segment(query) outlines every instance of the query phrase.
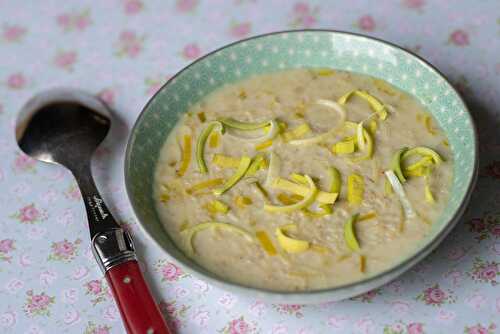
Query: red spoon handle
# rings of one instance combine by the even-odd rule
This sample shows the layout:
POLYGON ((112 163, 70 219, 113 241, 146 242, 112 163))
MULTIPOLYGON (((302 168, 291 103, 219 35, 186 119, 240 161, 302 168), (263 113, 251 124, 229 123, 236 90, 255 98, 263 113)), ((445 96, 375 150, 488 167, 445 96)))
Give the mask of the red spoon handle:
POLYGON ((114 266, 106 272, 106 277, 120 311, 127 333, 132 334, 147 334, 151 333, 158 334, 172 334, 166 324, 165 320, 161 314, 159 309, 153 298, 141 272, 137 260, 131 260, 118 265, 114 266))

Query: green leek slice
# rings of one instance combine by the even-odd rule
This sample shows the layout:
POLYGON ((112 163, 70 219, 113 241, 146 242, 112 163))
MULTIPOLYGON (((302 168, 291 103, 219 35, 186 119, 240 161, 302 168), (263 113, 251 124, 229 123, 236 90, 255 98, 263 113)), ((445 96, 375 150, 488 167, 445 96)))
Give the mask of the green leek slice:
POLYGON ((364 194, 364 180, 362 176, 354 173, 348 176, 348 185, 347 198, 349 203, 351 204, 358 205, 362 202, 364 194))
POLYGON ((247 231, 237 226, 228 223, 216 222, 208 222, 206 223, 202 223, 186 229, 182 233, 187 234, 187 243, 191 254, 195 254, 195 249, 193 243, 194 236, 198 233, 204 230, 209 229, 215 229, 217 228, 232 232, 240 235, 250 242, 255 242, 254 237, 247 231))
POLYGON ((254 157, 254 158, 246 173, 246 176, 253 176, 259 169, 263 168, 263 167, 265 163, 265 159, 263 155, 264 154, 259 154, 254 157))
POLYGON ((334 193, 340 194, 341 186, 342 184, 341 177, 340 173, 338 169, 332 166, 329 166, 327 170, 328 174, 330 178, 330 187, 329 192, 334 193))
POLYGON ((199 183, 194 185, 186 190, 187 194, 192 194, 204 189, 214 187, 219 185, 222 184, 224 180, 221 178, 213 178, 215 179, 210 179, 199 183))
POLYGON ((214 195, 219 196, 226 192, 227 191, 235 185, 245 174, 249 167, 251 163, 252 159, 246 156, 243 156, 240 161, 238 168, 234 174, 228 179, 222 187, 214 189, 213 191, 214 195))
POLYGON ((378 115, 381 120, 385 120, 387 117, 387 111, 385 105, 379 100, 374 96, 365 91, 361 90, 355 90, 346 94, 340 98, 337 102, 342 105, 346 104, 350 97, 355 95, 367 101, 373 111, 378 114, 378 115))
POLYGON ((353 251, 360 251, 360 248, 359 243, 356 237, 354 224, 358 218, 359 214, 354 214, 354 215, 350 217, 344 226, 344 236, 347 246, 353 251))
POLYGON ((218 132, 212 132, 208 139, 210 148, 214 148, 218 147, 220 139, 220 136, 218 132))
POLYGON ((267 204, 264 205, 264 210, 266 211, 280 213, 291 212, 302 209, 308 206, 313 203, 317 194, 318 190, 315 184, 311 178, 307 175, 304 175, 307 179, 309 187, 307 194, 305 194, 303 199, 299 202, 291 205, 279 206, 267 204))
POLYGON ((182 160, 181 165, 178 171, 177 170, 177 175, 181 177, 185 174, 189 166, 191 160, 192 142, 192 138, 190 135, 186 135, 183 137, 184 141, 182 151, 182 160))
POLYGON ((265 186, 269 187, 273 184, 274 180, 278 178, 279 176, 280 171, 281 167, 281 160, 279 156, 275 153, 271 151, 268 171, 265 182, 265 186))
POLYGON ((410 172, 415 171, 421 168, 431 166, 434 162, 433 163, 433 158, 429 156, 425 156, 415 163, 408 166, 404 167, 404 172, 410 172))
POLYGON ((255 149, 259 151, 264 150, 272 146, 273 144, 273 140, 271 139, 268 140, 263 142, 256 145, 255 148, 255 149))
POLYGON ((291 140, 289 143, 293 145, 307 145, 316 144, 327 139, 336 133, 337 130, 341 128, 344 124, 346 117, 346 113, 343 107, 339 104, 331 100, 319 99, 315 103, 326 107, 335 111, 340 115, 340 119, 336 126, 330 130, 326 132, 316 136, 308 138, 302 139, 291 140))
POLYGON ((356 148, 356 144, 354 139, 350 139, 348 140, 343 140, 336 143, 334 145, 332 148, 332 152, 336 154, 349 154, 354 153, 354 152, 356 148))
POLYGON ((262 143, 271 140, 279 134, 280 130, 280 126, 276 120, 271 120, 263 122, 254 123, 237 121, 231 118, 225 118, 220 120, 219 120, 228 130, 228 133, 234 137, 247 141, 251 142, 255 142, 262 143), (239 130, 244 132, 257 130, 267 128, 265 127, 269 127, 265 130, 263 135, 255 137, 243 136, 237 133, 230 131, 229 130, 239 130))
POLYGON ((386 170, 385 174, 394 191, 399 198, 405 214, 406 218, 415 218, 416 214, 412 207, 411 203, 406 195, 402 185, 399 180, 395 173, 391 170, 386 170))
MULTIPOLYGON (((306 197, 310 189, 306 186, 278 177, 273 182, 271 185, 272 188, 287 191, 300 196, 306 197)), ((336 200, 339 194, 335 193, 331 193, 320 191, 319 190, 316 199, 319 203, 326 204, 333 204, 336 200)))
POLYGON ((306 251, 310 248, 310 242, 303 240, 292 238, 287 234, 291 232, 296 232, 297 228, 295 224, 289 224, 284 226, 276 228, 276 235, 278 242, 283 249, 288 253, 298 253, 306 251))
POLYGON ((257 231, 256 233, 256 237, 257 239, 260 243, 262 247, 268 255, 273 256, 277 254, 277 251, 269 237, 265 231, 257 231))
POLYGON ((433 162, 437 165, 438 165, 443 162, 442 158, 437 152, 432 149, 426 147, 420 146, 421 147, 417 147, 407 150, 402 156, 402 160, 404 160, 411 156, 416 155, 420 155, 424 157, 428 156, 432 158, 433 162))
POLYGON ((401 158, 404 153, 409 149, 405 147, 396 152, 393 156, 392 160, 391 161, 391 168, 394 172, 398 178, 401 183, 407 182, 406 181, 406 179, 401 168, 401 158))
POLYGON ((285 142, 288 142, 295 139, 299 139, 303 137, 311 132, 311 129, 307 123, 304 123, 300 125, 291 130, 287 131, 282 134, 282 136, 285 142))
POLYGON ((226 213, 229 211, 229 206, 226 204, 218 200, 214 200, 206 204, 205 207, 209 212, 214 214, 219 213, 225 214, 226 213))
POLYGON ((206 128, 202 131, 198 139, 196 147, 196 157, 200 173, 205 174, 208 172, 204 157, 205 144, 209 136, 215 127, 219 127, 222 134, 225 130, 221 122, 213 121, 208 124, 206 128))
POLYGON ((328 204, 320 204, 319 206, 319 210, 317 211, 313 211, 307 208, 303 209, 305 214, 312 217, 318 217, 316 218, 327 216, 332 214, 333 212, 332 206, 328 204))
POLYGON ((424 116, 424 124, 428 132, 432 135, 436 135, 437 133, 435 129, 433 128, 432 123, 432 119, 430 115, 426 114, 424 116))
MULTIPOLYGON (((360 156, 352 159, 353 162, 357 162, 369 159, 373 156, 374 146, 373 140, 372 137, 368 131, 361 125, 361 129, 363 133, 365 149, 365 155, 360 156)), ((359 128, 359 124, 354 122, 346 121, 345 126, 350 129, 353 130, 357 131, 359 128)), ((357 141, 358 147, 360 143, 357 139, 357 141)), ((357 136, 356 137, 358 140, 357 136)))
POLYGON ((222 118, 224 119, 219 119, 219 122, 228 127, 240 130, 247 131, 260 129, 265 127, 269 125, 270 121, 258 122, 244 122, 240 121, 230 118, 222 118))

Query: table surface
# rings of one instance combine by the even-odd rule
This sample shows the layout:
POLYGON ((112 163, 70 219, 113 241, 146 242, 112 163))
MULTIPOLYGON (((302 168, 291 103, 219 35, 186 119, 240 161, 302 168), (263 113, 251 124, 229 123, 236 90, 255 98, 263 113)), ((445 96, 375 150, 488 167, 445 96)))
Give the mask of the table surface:
POLYGON ((260 0, 204 1, 200 0, 156 1, 135 0, 81 1, 0 1, 0 329, 2 333, 71 333, 100 334, 125 332, 116 307, 89 250, 89 237, 84 208, 73 178, 63 168, 35 162, 21 154, 15 143, 13 130, 17 111, 35 93, 53 86, 77 87, 98 95, 116 111, 113 129, 94 160, 96 181, 112 211, 134 233, 147 277, 166 317, 177 333, 301 333, 482 333, 496 333, 500 324, 500 296, 497 284, 500 280, 500 162, 499 118, 500 114, 500 11, 498 0, 468 1, 395 0, 391 1, 317 1, 301 2, 260 0), (481 163, 480 177, 469 208, 453 232, 431 256, 392 283, 351 300, 311 306, 273 305, 227 293, 181 271, 139 232, 125 194, 122 169, 126 138, 141 108, 166 79, 201 55, 233 41, 252 35, 291 28, 329 28, 359 32, 383 38, 412 50, 430 61, 448 76, 464 95, 477 122, 480 137, 481 163))

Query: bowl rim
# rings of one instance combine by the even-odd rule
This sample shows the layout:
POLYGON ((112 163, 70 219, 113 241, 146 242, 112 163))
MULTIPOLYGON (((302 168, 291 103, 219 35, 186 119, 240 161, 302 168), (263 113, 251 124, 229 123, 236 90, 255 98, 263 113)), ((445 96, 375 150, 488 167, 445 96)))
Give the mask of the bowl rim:
POLYGON ((185 66, 165 82, 146 103, 137 117, 128 137, 124 159, 124 177, 127 198, 132 208, 133 215, 142 233, 160 249, 166 255, 174 260, 184 270, 207 282, 226 290, 238 290, 253 294, 258 293, 273 297, 280 297, 300 300, 309 299, 322 296, 327 298, 337 292, 363 286, 370 286, 370 283, 377 285, 377 281, 385 283, 401 275, 422 260, 443 241, 446 236, 450 233, 464 213, 470 199, 478 178, 479 160, 478 136, 475 122, 465 101, 461 95, 444 74, 428 61, 415 53, 391 42, 375 37, 353 32, 331 29, 292 29, 290 30, 282 30, 253 36, 235 41, 218 48, 206 54, 185 66), (292 291, 281 291, 249 286, 227 280, 213 273, 213 278, 198 269, 179 260, 168 251, 149 233, 141 220, 137 218, 136 208, 131 200, 132 194, 130 185, 127 181, 129 177, 129 167, 131 163, 130 155, 137 128, 149 107, 163 89, 193 65, 206 59, 225 49, 244 42, 276 35, 291 33, 306 33, 308 32, 321 32, 358 37, 374 41, 398 50, 414 58, 434 72, 449 85, 465 108, 466 114, 471 124, 474 141, 473 146, 474 160, 472 172, 464 197, 459 207, 441 230, 435 236, 419 249, 402 261, 382 271, 363 279, 342 285, 314 290, 292 291))

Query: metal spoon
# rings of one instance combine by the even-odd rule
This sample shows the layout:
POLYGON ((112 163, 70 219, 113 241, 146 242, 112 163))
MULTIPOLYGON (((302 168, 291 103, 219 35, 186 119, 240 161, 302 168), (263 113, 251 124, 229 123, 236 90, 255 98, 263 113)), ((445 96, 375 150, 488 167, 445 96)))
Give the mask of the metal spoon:
POLYGON ((22 109, 17 120, 16 135, 19 147, 27 154, 34 158, 45 162, 59 164, 69 169, 76 179, 84 199, 90 230, 93 253, 111 288, 128 333, 155 334, 171 334, 146 284, 138 265, 135 251, 130 234, 119 226, 106 206, 97 190, 91 174, 91 157, 96 148, 105 138, 110 128, 111 118, 106 106, 94 97, 78 90, 54 89, 42 93, 31 99, 22 109))

